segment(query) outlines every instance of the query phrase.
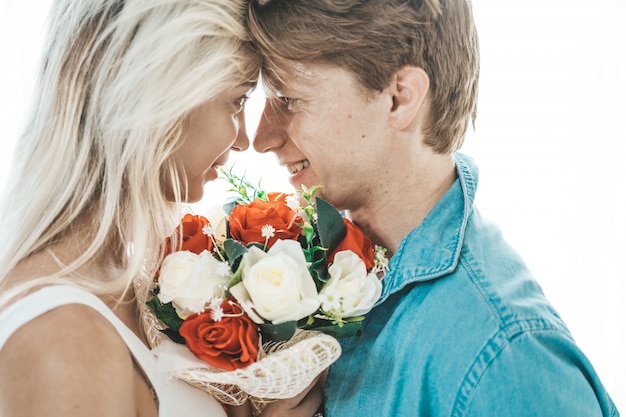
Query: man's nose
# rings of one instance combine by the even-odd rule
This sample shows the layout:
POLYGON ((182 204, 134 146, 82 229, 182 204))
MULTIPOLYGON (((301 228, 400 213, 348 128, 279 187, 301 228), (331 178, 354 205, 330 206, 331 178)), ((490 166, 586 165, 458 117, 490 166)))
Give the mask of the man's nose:
POLYGON ((262 153, 273 151, 284 143, 285 133, 283 129, 281 117, 280 113, 281 109, 275 107, 266 99, 263 112, 260 119, 259 124, 255 133, 253 146, 256 151, 262 153))

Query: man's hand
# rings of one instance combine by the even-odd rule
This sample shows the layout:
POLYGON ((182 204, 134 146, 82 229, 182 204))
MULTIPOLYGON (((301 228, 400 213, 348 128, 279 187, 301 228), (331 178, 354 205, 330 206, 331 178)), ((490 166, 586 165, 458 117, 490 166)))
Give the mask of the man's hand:
MULTIPOLYGON (((287 399, 273 401, 267 404, 260 417, 311 417, 320 409, 323 401, 323 389, 327 371, 325 370, 306 388, 297 396, 287 399)), ((229 417, 249 417, 253 416, 250 402, 247 402, 241 406, 235 407, 233 406, 229 407, 229 417)))

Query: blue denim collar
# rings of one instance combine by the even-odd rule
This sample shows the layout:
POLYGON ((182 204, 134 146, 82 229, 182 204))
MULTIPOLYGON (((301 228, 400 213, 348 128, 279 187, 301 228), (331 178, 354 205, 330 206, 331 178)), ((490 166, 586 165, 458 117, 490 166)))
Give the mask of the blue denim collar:
POLYGON ((393 255, 389 263, 389 270, 383 281, 383 289, 381 297, 376 305, 381 304, 392 294, 412 283, 437 279, 452 272, 457 266, 468 219, 470 215, 478 181, 478 169, 471 157, 456 152, 455 156, 457 179, 446 193, 424 219, 421 224, 410 232, 402 241, 397 252, 393 255))

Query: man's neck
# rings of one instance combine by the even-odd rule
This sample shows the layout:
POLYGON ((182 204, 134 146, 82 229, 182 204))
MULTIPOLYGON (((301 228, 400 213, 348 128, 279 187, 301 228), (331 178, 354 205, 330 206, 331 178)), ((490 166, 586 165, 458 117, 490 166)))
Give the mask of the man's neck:
POLYGON ((409 166, 413 169, 406 170, 403 177, 390 177, 379 192, 374 195, 366 205, 349 211, 348 215, 374 243, 387 248, 389 257, 396 252, 402 240, 411 230, 420 225, 422 221, 447 191, 456 179, 456 173, 454 159, 452 155, 437 155, 409 166))

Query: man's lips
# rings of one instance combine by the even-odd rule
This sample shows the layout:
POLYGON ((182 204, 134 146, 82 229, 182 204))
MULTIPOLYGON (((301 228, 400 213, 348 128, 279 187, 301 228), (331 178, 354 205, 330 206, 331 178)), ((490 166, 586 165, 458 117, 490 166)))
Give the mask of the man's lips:
POLYGON ((310 166, 310 161, 306 159, 292 164, 287 164, 286 166, 290 174, 294 175, 306 168, 310 166))

